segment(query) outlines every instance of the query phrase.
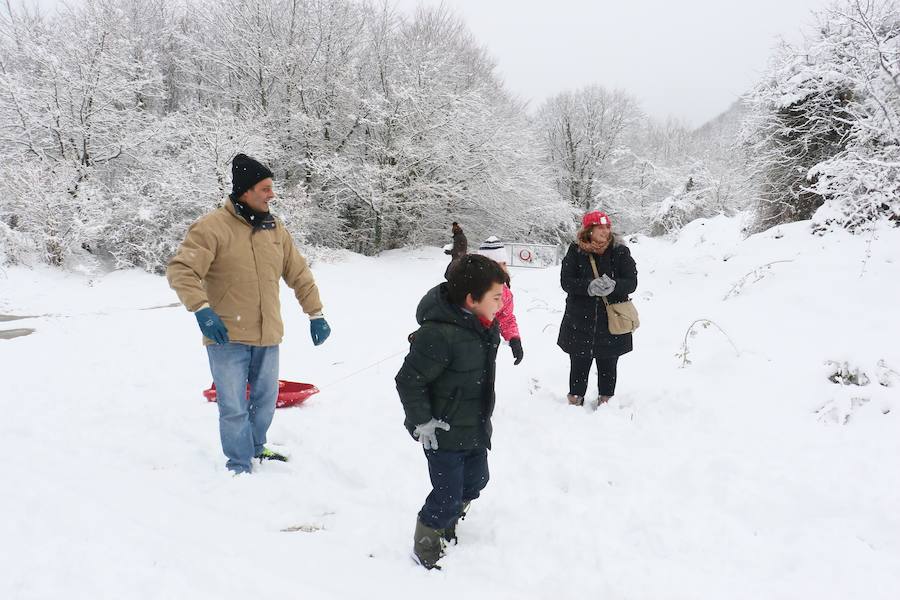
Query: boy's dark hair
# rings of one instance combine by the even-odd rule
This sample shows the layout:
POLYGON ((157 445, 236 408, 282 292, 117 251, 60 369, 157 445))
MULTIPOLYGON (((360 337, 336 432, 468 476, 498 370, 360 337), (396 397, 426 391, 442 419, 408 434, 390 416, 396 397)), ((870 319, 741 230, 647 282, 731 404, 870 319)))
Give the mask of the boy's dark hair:
POLYGON ((470 293, 474 301, 480 301, 494 283, 509 284, 509 276, 497 262, 485 256, 473 254, 466 254, 456 260, 447 273, 448 285, 448 299, 453 303, 461 306, 465 304, 466 296, 470 293))

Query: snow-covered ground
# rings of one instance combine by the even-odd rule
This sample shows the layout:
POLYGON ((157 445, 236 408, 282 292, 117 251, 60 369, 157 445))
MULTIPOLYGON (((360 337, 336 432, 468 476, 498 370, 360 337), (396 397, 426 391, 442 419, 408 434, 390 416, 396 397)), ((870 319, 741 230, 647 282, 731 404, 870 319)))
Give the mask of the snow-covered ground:
POLYGON ((809 223, 797 223, 742 240, 737 218, 693 222, 675 242, 641 238, 631 244, 641 274, 637 301, 643 324, 635 337, 636 350, 621 360, 618 395, 596 413, 565 405, 567 358, 555 345, 564 299, 556 269, 514 271, 513 287, 526 356, 517 368, 507 347, 500 348, 491 482, 459 529, 460 545, 450 548, 440 571, 426 572, 409 560, 415 516, 429 488, 424 456, 402 427, 402 410, 393 386, 420 296, 441 279, 446 257, 434 247, 313 265, 334 334, 323 347, 312 347, 305 318, 286 288, 282 298, 287 335, 281 353, 281 377, 318 384, 322 390, 302 407, 277 411, 269 440, 293 456, 288 464, 264 464, 253 476, 233 478, 224 470, 214 408, 200 393, 211 381, 195 320, 180 307, 139 310, 176 301, 163 278, 132 271, 92 278, 43 269, 0 271, 0 314, 50 315, 3 323, 0 328, 34 328, 34 334, 0 342, 0 451, 6 459, 0 496, 0 599, 448 598, 768 599, 900 598, 900 293, 900 230, 881 230, 876 236, 808 235, 809 223), (871 381, 865 386, 832 384, 829 360, 863 370, 871 381), (699 318, 687 347, 690 363, 682 368, 685 332, 699 318))

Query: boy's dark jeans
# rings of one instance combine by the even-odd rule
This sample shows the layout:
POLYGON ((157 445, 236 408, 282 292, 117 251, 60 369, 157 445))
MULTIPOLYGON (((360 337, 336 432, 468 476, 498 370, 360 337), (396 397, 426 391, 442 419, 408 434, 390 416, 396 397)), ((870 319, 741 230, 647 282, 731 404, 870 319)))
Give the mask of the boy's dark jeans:
POLYGON ((481 491, 487 484, 489 477, 486 448, 461 451, 424 450, 428 461, 429 473, 433 488, 419 514, 419 519, 424 525, 436 529, 443 529, 454 523, 460 515, 464 503, 479 497, 481 491))

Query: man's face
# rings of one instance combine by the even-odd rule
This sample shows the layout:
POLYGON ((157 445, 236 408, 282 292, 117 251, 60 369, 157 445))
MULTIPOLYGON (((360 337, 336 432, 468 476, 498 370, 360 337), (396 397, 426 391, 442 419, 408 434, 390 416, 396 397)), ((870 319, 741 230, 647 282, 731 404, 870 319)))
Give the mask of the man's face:
POLYGON ((466 308, 477 316, 488 321, 493 321, 496 314, 502 307, 503 284, 495 282, 479 301, 475 301, 470 293, 466 298, 466 308))
POLYGON ((269 203, 275 196, 272 178, 266 178, 256 183, 253 187, 248 189, 242 196, 240 200, 254 211, 263 213, 269 211, 269 203))

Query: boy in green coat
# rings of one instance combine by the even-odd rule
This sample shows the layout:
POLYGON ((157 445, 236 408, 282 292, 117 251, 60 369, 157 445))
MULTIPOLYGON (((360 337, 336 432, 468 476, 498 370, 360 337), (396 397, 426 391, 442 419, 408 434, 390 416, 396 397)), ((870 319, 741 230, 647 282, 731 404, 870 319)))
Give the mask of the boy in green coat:
POLYGON ((414 537, 414 555, 419 563, 429 569, 434 568, 442 553, 443 543, 455 539, 455 526, 470 502, 479 496, 489 477, 487 458, 492 429, 491 420, 495 400, 494 389, 496 355, 499 344, 499 330, 493 318, 502 306, 503 285, 508 282, 508 276, 496 262, 484 256, 465 254, 448 274, 448 281, 430 290, 419 303, 416 316, 420 327, 410 338, 410 351, 395 379, 405 414, 405 426, 415 440, 421 443, 427 460, 433 488, 418 516, 414 537))

